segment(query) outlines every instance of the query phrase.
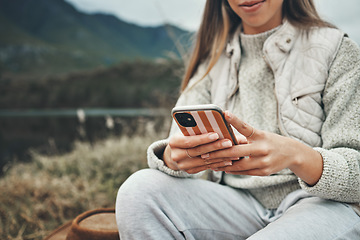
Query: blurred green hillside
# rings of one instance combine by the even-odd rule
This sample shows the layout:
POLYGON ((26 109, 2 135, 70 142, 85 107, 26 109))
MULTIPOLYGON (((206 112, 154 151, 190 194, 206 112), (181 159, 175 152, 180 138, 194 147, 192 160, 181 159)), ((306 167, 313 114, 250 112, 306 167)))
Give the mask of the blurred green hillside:
POLYGON ((107 68, 98 69, 91 71, 74 73, 63 76, 54 76, 40 79, 31 77, 24 80, 12 80, 5 77, 0 81, 0 109, 33 109, 96 108, 153 108, 164 107, 169 108, 174 105, 179 93, 179 88, 181 77, 183 73, 183 64, 179 61, 167 61, 160 63, 145 61, 136 61, 134 62, 124 62, 121 64, 107 68))
POLYGON ((112 15, 98 14, 87 14, 79 12, 71 5, 63 0, 0 0, 0 74, 5 75, 26 76, 30 75, 41 76, 65 73, 81 70, 91 69, 104 66, 111 66, 120 62, 141 59, 153 60, 160 59, 179 58, 181 47, 188 44, 191 33, 169 25, 154 27, 142 27, 122 21, 112 15))
MULTIPOLYGON (((187 49, 192 34, 170 25, 155 27, 142 27, 122 21, 112 15, 98 14, 86 14, 78 11, 71 5, 63 0, 0 0, 0 110, 58 109, 109 108, 117 109, 128 108, 166 108, 170 110, 178 96, 180 83, 184 68, 182 49, 187 49)), ((72 142, 79 139, 91 141, 111 135, 120 135, 132 128, 137 121, 133 119, 115 119, 115 127, 110 134, 104 123, 105 116, 87 119, 83 126, 86 136, 80 131, 77 116, 67 118, 43 117, 22 118, 18 117, 0 117, 0 176, 3 166, 16 160, 29 160, 28 147, 41 148, 41 152, 48 152, 49 142, 61 152, 70 148, 72 142)))

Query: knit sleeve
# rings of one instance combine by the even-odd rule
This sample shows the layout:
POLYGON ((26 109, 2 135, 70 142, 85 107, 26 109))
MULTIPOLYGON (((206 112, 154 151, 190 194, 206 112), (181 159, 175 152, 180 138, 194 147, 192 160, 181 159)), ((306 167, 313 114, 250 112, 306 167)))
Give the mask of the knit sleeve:
MULTIPOLYGON (((202 78, 204 73, 204 66, 200 66, 199 69, 192 79, 189 82, 188 86, 180 96, 175 106, 180 106, 200 104, 206 104, 210 103, 211 99, 210 93, 211 83, 211 79, 208 77, 202 78)), ((179 177, 198 177, 202 175, 202 173, 194 174, 189 174, 184 171, 175 171, 167 167, 162 159, 163 152, 168 143, 168 139, 166 139, 157 141, 150 145, 147 151, 147 155, 148 165, 150 168, 157 169, 166 173, 172 176, 179 177)), ((177 133, 181 132, 173 119, 172 122, 169 137, 177 133)))
POLYGON ((323 124, 321 134, 323 144, 321 148, 314 148, 323 156, 323 172, 321 177, 317 184, 309 187, 306 183, 299 179, 301 187, 311 194, 324 198, 344 202, 349 202, 353 203, 360 202, 360 90, 360 51, 358 45, 348 38, 345 37, 341 45, 337 55, 330 69, 328 79, 323 94, 323 102, 326 118, 323 124))

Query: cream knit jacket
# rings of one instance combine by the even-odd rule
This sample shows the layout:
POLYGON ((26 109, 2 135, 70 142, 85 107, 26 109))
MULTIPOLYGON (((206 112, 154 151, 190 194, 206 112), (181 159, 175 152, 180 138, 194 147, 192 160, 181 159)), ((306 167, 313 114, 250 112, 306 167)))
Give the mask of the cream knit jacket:
MULTIPOLYGON (((360 52, 358 46, 349 39, 343 37, 342 32, 332 29, 313 29, 308 38, 286 21, 281 27, 257 37, 263 39, 263 49, 259 48, 259 56, 254 58, 258 62, 256 71, 248 72, 240 66, 246 65, 247 57, 241 51, 239 39, 239 34, 235 34, 223 55, 209 75, 198 82, 203 70, 201 66, 191 81, 187 90, 180 96, 177 105, 184 105, 214 103, 231 111, 255 127, 294 138, 311 146, 322 154, 324 161, 323 173, 318 183, 311 187, 299 179, 287 169, 267 177, 254 177, 225 175, 223 179, 228 185, 249 190, 266 208, 276 208, 284 197, 292 191, 302 188, 313 195, 338 201, 355 203, 360 201, 360 172, 359 168, 360 156, 360 97, 359 93, 360 77, 360 52), (256 80, 257 89, 271 90, 272 94, 261 96, 251 95, 251 85, 246 84, 246 79, 258 79, 258 75, 263 76, 267 81, 256 80), (254 114, 254 108, 264 112, 265 118, 250 117, 254 114), (249 93, 248 104, 243 96, 249 93), (269 57, 268 51, 276 52, 269 57), (296 109, 300 107, 303 114, 296 109), (250 109, 245 106, 252 105, 250 109)), ((168 140, 162 140, 154 143, 148 148, 148 163, 151 168, 156 168, 176 177, 197 177, 201 174, 190 175, 181 171, 174 171, 166 167, 160 157, 168 140)), ((177 127, 173 125, 170 135, 178 131, 177 127)), ((220 177, 213 174, 211 179, 218 181, 220 177)))

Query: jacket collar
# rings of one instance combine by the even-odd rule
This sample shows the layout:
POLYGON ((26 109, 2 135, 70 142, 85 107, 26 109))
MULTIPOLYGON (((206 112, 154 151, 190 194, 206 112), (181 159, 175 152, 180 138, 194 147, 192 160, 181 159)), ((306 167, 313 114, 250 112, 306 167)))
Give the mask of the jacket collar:
POLYGON ((299 33, 298 29, 292 25, 286 20, 284 20, 282 26, 272 35, 265 41, 264 46, 264 50, 268 48, 268 47, 272 47, 274 46, 270 46, 273 44, 284 53, 288 53, 293 47, 296 38, 298 37, 299 33))
POLYGON ((225 51, 227 57, 231 57, 234 53, 236 51, 240 51, 240 38, 241 28, 242 30, 241 24, 230 39, 226 46, 225 51))
MULTIPOLYGON (((264 50, 268 45, 270 41, 270 43, 274 42, 275 44, 282 52, 287 53, 291 50, 295 41, 294 41, 300 32, 292 25, 286 20, 284 20, 282 26, 272 35, 266 40, 264 46, 264 50)), ((239 49, 240 45, 240 35, 242 27, 240 25, 227 44, 225 49, 225 53, 227 57, 232 57, 235 52, 242 51, 239 49)))

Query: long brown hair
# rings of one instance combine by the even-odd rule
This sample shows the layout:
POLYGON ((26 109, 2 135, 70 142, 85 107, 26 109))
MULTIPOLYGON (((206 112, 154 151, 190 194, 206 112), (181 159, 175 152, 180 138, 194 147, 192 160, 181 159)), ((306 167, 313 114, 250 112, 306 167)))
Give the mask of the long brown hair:
MULTIPOLYGON (((235 14, 229 5, 227 0, 207 0, 204 11, 201 25, 198 31, 194 48, 191 56, 182 82, 181 88, 182 92, 188 84, 190 79, 195 73, 200 64, 209 59, 209 63, 206 72, 204 76, 208 74, 219 58, 222 53, 229 38, 236 30, 241 22, 241 20, 236 13, 235 14)), ((283 18, 287 19, 291 24, 303 30, 308 30, 312 27, 334 27, 333 25, 321 19, 315 7, 313 0, 284 0, 282 10, 283 18)))

